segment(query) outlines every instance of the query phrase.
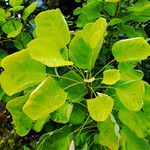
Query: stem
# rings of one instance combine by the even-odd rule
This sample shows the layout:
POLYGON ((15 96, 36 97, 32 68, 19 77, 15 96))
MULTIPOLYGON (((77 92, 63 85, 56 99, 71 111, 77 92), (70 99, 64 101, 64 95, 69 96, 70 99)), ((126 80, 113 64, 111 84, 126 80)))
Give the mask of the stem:
POLYGON ((100 73, 109 65, 115 61, 115 59, 112 60, 108 63, 101 69, 93 76, 95 77, 100 73))

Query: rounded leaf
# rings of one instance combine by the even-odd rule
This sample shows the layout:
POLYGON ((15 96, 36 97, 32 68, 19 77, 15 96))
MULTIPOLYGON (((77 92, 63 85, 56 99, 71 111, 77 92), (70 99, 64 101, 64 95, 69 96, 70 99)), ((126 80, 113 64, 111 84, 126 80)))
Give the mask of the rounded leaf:
POLYGON ((113 99, 110 97, 108 95, 99 93, 97 97, 93 99, 88 99, 87 102, 88 110, 92 118, 96 121, 105 121, 109 116, 112 110, 114 103, 113 99))

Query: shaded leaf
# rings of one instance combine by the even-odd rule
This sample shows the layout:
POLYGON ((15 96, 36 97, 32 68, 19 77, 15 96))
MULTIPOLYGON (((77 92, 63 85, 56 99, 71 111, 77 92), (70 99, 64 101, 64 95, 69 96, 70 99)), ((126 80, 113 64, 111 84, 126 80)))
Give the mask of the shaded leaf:
POLYGON ((132 111, 138 111, 142 108, 143 104, 144 91, 145 91, 144 85, 143 81, 139 80, 135 80, 131 81, 125 82, 121 84, 116 87, 117 95, 118 95, 120 100, 124 106, 128 109, 132 111))
POLYGON ((30 34, 26 32, 22 32, 17 36, 15 37, 14 42, 15 47, 20 50, 27 48, 27 44, 32 40, 32 38, 30 34))
POLYGON ((145 139, 139 138, 132 132, 127 128, 125 127, 123 127, 121 131, 121 140, 122 150, 136 150, 134 149, 139 150, 150 150, 150 147, 145 139))
POLYGON ((56 122, 61 123, 65 123, 69 122, 70 117, 72 112, 73 106, 73 105, 68 103, 67 101, 66 103, 57 110, 51 114, 51 119, 56 122))
POLYGON ((143 138, 150 134, 150 115, 140 111, 138 112, 134 112, 126 110, 120 110, 119 113, 119 118, 123 124, 124 124, 132 131, 140 138, 143 138))
POLYGON ((25 9, 22 16, 23 20, 26 20, 29 15, 31 15, 31 13, 33 13, 37 6, 37 2, 34 2, 32 3, 27 7, 25 9))
POLYGON ((20 21, 12 20, 10 20, 6 22, 2 27, 3 32, 6 33, 8 38, 11 38, 16 36, 21 32, 22 28, 22 23, 18 22, 20 21))
POLYGON ((20 136, 25 136, 30 130, 32 126, 32 121, 22 110, 22 108, 28 97, 26 94, 25 96, 23 96, 15 98, 14 99, 9 101, 6 106, 8 110, 11 114, 13 119, 13 123, 14 123, 16 129, 16 133, 20 136))
POLYGON ((100 131, 99 136, 100 144, 101 144, 108 147, 109 149, 114 150, 118 150, 119 146, 119 142, 120 136, 119 131, 119 127, 114 118, 113 117, 112 115, 111 117, 110 117, 106 120, 103 122, 98 123, 98 127, 100 131))

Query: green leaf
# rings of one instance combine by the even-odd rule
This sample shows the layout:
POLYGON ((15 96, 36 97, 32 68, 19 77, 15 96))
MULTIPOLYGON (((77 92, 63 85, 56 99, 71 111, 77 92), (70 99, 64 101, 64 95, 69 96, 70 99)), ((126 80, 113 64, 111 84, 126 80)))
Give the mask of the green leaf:
POLYGON ((68 103, 67 101, 66 103, 57 110, 51 114, 51 119, 56 122, 65 124, 65 123, 69 122, 70 117, 72 112, 73 106, 73 105, 68 103))
POLYGON ((112 48, 112 52, 115 58, 118 62, 129 61, 134 60, 132 61, 137 61, 146 59, 150 53, 150 47, 146 40, 144 38, 140 37, 136 38, 133 38, 119 41, 114 44, 112 48))
POLYGON ((90 23, 86 25, 83 29, 83 30, 78 31, 73 39, 70 44, 70 58, 74 63, 77 66, 84 69, 89 69, 90 71, 93 67, 100 51, 103 42, 105 31, 106 33, 106 21, 104 18, 100 18, 94 23, 90 23))
POLYGON ((121 19, 117 18, 112 18, 114 19, 111 19, 108 25, 111 26, 122 23, 123 21, 121 19))
POLYGON ((66 150, 68 149, 71 142, 71 135, 69 135, 71 132, 69 128, 65 127, 59 130, 54 131, 56 132, 51 132, 46 134, 41 137, 38 145, 37 150, 66 150))
POLYGON ((149 21, 150 15, 150 2, 146 0, 139 0, 135 3, 136 4, 127 8, 128 13, 130 13, 129 19, 132 20, 139 22, 145 22, 149 21))
POLYGON ((121 80, 124 81, 134 80, 139 79, 139 80, 143 78, 144 74, 141 70, 134 69, 136 66, 138 62, 136 61, 123 61, 125 62, 120 62, 118 66, 119 71, 121 76, 121 80))
POLYGON ((74 64, 70 61, 65 60, 62 55, 61 56, 60 50, 56 43, 52 41, 50 41, 43 39, 38 38, 33 40, 28 44, 28 48, 30 52, 31 57, 50 67, 54 67, 63 66, 73 65, 74 64))
POLYGON ((120 1, 121 0, 105 0, 105 2, 111 2, 116 3, 120 1))
POLYGON ((13 7, 13 6, 20 5, 23 3, 23 0, 9 0, 9 5, 13 7))
POLYGON ((53 78, 49 77, 47 77, 30 95, 28 99, 23 108, 23 110, 31 119, 36 120, 37 120, 53 112, 59 108, 64 104, 66 100, 67 94, 63 89, 61 89, 57 82, 53 78))
POLYGON ((24 6, 19 6, 18 5, 14 6, 14 7, 9 9, 9 11, 11 11, 16 12, 21 10, 24 9, 24 6))
POLYGON ((50 10, 44 11, 37 15, 35 19, 36 29, 36 33, 37 37, 44 38, 44 39, 48 39, 56 41, 58 45, 62 45, 59 47, 61 48, 65 47, 63 46, 69 43, 70 39, 70 35, 68 27, 64 17, 59 9, 55 9, 57 10, 50 10))
POLYGON ((30 16, 32 12, 33 13, 37 6, 37 2, 34 2, 32 3, 27 7, 25 9, 22 16, 23 20, 25 20, 29 17, 27 16, 30 16))
POLYGON ((103 122, 98 123, 98 127, 100 131, 99 136, 100 144, 108 147, 109 149, 114 150, 118 150, 119 146, 119 142, 120 136, 119 131, 119 127, 115 120, 113 116, 110 117, 106 120, 103 122))
POLYGON ((144 99, 143 98, 144 103, 143 108, 144 112, 148 113, 149 115, 150 113, 150 85, 149 84, 145 84, 145 88, 144 99))
POLYGON ((6 33, 8 38, 11 38, 16 36, 21 32, 22 28, 22 23, 18 22, 20 21, 12 20, 10 20, 6 22, 2 27, 3 32, 6 33))
POLYGON ((45 124, 47 121, 48 123, 49 118, 50 120, 50 115, 47 115, 42 118, 36 121, 35 122, 32 128, 37 132, 40 132, 45 124))
POLYGON ((97 97, 93 99, 89 99, 87 100, 87 104, 88 110, 92 118, 96 121, 105 121, 109 116, 112 110, 114 103, 113 99, 107 95, 106 94, 98 93, 98 96, 97 97))
POLYGON ((145 139, 139 138, 132 132, 127 128, 125 127, 123 127, 121 131, 121 140, 122 150, 150 150, 150 147, 145 139))
POLYGON ((145 91, 144 85, 143 81, 139 80, 132 80, 134 81, 130 81, 122 83, 116 87, 117 95, 118 95, 120 100, 124 106, 128 109, 132 111, 138 111, 142 108, 143 104, 144 91, 145 91))
POLYGON ((22 108, 28 97, 26 94, 25 96, 23 96, 15 98, 14 99, 9 101, 6 106, 8 110, 11 114, 13 119, 13 123, 14 123, 16 129, 16 133, 20 136, 25 136, 30 130, 32 126, 32 121, 22 110, 22 108))
POLYGON ((150 135, 150 115, 140 111, 138 112, 133 112, 126 110, 120 110, 119 113, 119 118, 123 124, 124 124, 132 131, 140 138, 143 138, 149 135, 150 135))
MULTIPOLYGON (((0 50, 0 62, 1 64, 1 60, 9 54, 5 51, 6 50, 0 49, 0 50)), ((1 65, 0 64, 0 66, 1 66, 1 65)))
POLYGON ((1 26, 6 22, 5 17, 5 10, 1 8, 0 9, 0 26, 1 26))
POLYGON ((1 65, 4 69, 0 77, 0 82, 3 89, 6 93, 6 94, 10 95, 10 96, 23 90, 27 88, 37 84, 44 80, 46 76, 46 70, 45 66, 34 60, 30 57, 29 52, 28 50, 23 50, 19 52, 17 52, 15 53, 6 57, 2 60, 1 65))
POLYGON ((120 75, 119 70, 115 69, 110 69, 103 72, 103 78, 102 83, 110 85, 112 85, 119 81, 120 79, 120 75))
POLYGON ((15 37, 14 42, 15 47, 20 50, 27 48, 27 44, 32 40, 32 38, 30 34, 26 32, 22 32, 17 36, 15 37))
POLYGON ((83 78, 78 74, 74 71, 70 71, 66 73, 65 73, 60 80, 60 82, 59 82, 62 88, 64 88, 68 87, 68 88, 64 90, 68 93, 67 100, 69 100, 71 102, 75 102, 73 103, 79 102, 84 99, 85 94, 86 96, 87 90, 84 84, 82 84, 83 80, 83 78), (81 84, 78 84, 79 83, 81 84), (72 86, 73 85, 75 86, 72 86))
POLYGON ((135 28, 132 26, 121 24, 119 27, 119 32, 124 34, 127 35, 128 38, 132 38, 141 37, 147 38, 147 35, 145 31, 144 30, 144 29, 137 27, 139 28, 135 28))
POLYGON ((85 120, 86 116, 87 112, 88 113, 85 107, 79 104, 74 104, 70 119, 70 123, 74 125, 83 124, 85 120))

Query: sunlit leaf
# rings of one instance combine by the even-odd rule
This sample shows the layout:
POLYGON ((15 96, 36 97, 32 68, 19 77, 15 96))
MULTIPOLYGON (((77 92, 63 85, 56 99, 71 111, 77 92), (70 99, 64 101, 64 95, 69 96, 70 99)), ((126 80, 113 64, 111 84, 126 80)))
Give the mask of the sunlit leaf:
POLYGON ((74 64, 81 68, 86 69, 87 69, 91 70, 93 67, 100 51, 103 42, 105 31, 106 33, 106 25, 107 27, 106 21, 104 18, 100 18, 94 23, 87 24, 83 29, 83 30, 78 31, 73 39, 70 44, 70 57, 74 64))
POLYGON ((110 85, 112 85, 119 81, 120 79, 120 75, 119 70, 115 69, 110 69, 103 72, 103 78, 102 83, 110 85))
POLYGON ((62 89, 60 87, 57 82, 53 78, 49 77, 47 77, 30 95, 28 99, 23 108, 23 110, 31 119, 36 120, 40 119, 48 114, 53 112, 62 106, 65 102, 67 97, 67 93, 62 89))
POLYGON ((113 99, 107 95, 99 93, 97 97, 93 99, 88 99, 87 102, 88 110, 92 118, 96 121, 102 121, 106 120, 109 116, 112 110, 114 103, 113 99))
POLYGON ((40 38, 33 40, 28 44, 28 48, 30 52, 32 58, 33 58, 50 67, 54 67, 63 66, 72 65, 74 64, 70 61, 65 60, 62 55, 61 56, 60 50, 56 43, 52 41, 50 41, 43 39, 38 39, 40 38))
POLYGON ((119 41, 114 44, 112 48, 112 52, 115 58, 118 62, 129 61, 134 60, 132 61, 137 61, 146 59, 149 56, 150 52, 150 47, 146 40, 145 39, 141 37, 136 37, 138 38, 133 38, 119 41))
POLYGON ((46 76, 46 68, 40 63, 34 60, 30 57, 29 52, 28 50, 23 50, 19 52, 17 52, 15 53, 6 57, 2 60, 1 65, 4 69, 0 77, 0 82, 3 89, 8 95, 12 95, 25 89, 29 87, 37 84, 44 80, 46 76))

